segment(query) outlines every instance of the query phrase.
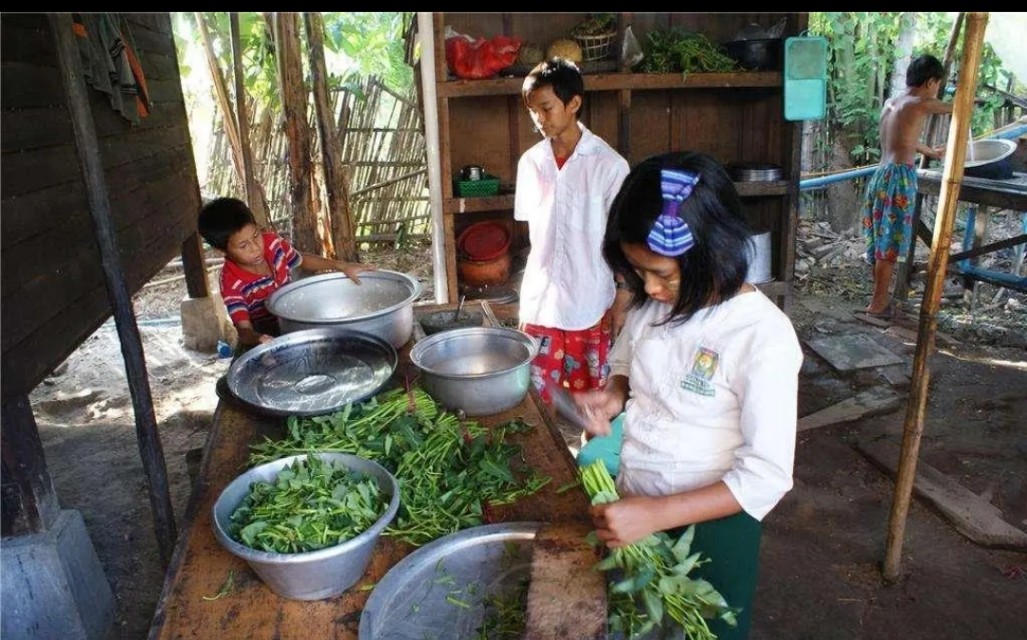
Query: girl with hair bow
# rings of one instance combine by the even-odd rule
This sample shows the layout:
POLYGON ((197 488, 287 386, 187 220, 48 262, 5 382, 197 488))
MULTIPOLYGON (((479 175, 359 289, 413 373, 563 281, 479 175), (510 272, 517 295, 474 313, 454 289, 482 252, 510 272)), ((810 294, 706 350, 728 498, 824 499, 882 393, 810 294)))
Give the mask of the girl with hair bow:
POLYGON ((717 620, 710 626, 720 639, 747 638, 756 583, 761 521, 792 486, 801 348, 789 318, 772 301, 745 280, 750 233, 733 183, 715 159, 696 152, 675 152, 646 159, 629 173, 612 204, 602 251, 613 271, 623 278, 633 295, 625 326, 610 352, 610 380, 603 389, 573 395, 592 435, 608 435, 612 418, 625 411, 617 484, 619 501, 590 507, 599 539, 612 548, 631 544, 659 530, 678 535, 689 525, 696 524, 692 552, 700 551, 712 561, 696 570, 734 606, 742 609, 733 628, 717 620))

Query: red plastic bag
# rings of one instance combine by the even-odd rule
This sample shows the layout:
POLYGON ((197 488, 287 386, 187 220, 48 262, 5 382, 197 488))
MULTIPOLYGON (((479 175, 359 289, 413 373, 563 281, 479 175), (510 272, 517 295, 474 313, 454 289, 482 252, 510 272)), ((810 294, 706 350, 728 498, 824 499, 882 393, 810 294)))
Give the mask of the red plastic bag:
POLYGON ((522 39, 504 36, 496 36, 488 40, 481 38, 472 41, 463 35, 446 38, 446 58, 450 71, 459 78, 468 79, 480 79, 493 77, 501 70, 512 65, 516 60, 522 41, 522 39))

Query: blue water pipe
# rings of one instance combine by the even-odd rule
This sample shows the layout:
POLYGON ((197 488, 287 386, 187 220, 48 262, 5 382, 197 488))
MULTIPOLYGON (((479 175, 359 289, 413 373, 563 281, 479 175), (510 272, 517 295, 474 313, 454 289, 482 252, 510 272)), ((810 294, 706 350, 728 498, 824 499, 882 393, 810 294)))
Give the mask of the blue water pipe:
MULTIPOLYGON (((876 164, 873 166, 860 168, 826 176, 822 176, 800 180, 799 185, 799 190, 802 191, 817 189, 834 183, 857 178, 872 174, 877 168, 876 164)), ((1004 131, 996 133, 988 138, 1005 139, 1015 139, 1027 133, 1027 124, 1022 124, 1004 131)))

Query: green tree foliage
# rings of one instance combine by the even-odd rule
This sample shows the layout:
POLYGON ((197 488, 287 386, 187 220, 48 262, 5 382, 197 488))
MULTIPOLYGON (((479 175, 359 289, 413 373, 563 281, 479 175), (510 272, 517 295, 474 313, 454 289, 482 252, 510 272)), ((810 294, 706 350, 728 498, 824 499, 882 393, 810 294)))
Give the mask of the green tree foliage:
MULTIPOLYGON (((829 52, 828 115, 830 129, 851 141, 850 150, 855 164, 873 163, 878 160, 880 143, 878 128, 881 106, 888 97, 889 77, 895 67, 896 55, 895 43, 899 35, 900 14, 895 12, 810 12, 809 27, 811 34, 824 36, 828 41, 829 52)), ((973 135, 979 136, 993 129, 995 110, 1002 104, 1002 99, 983 86, 987 84, 1004 87, 1009 73, 1002 70, 1002 62, 987 42, 984 48, 977 91, 978 101, 972 120, 973 135)), ((955 14, 923 12, 918 14, 914 54, 930 53, 943 60, 955 14)), ((958 76, 958 58, 951 74, 952 83, 958 76)), ((963 37, 961 32, 956 51, 961 53, 963 37)))
MULTIPOLYGON (((403 35, 414 15, 409 12, 334 12, 322 14, 325 27, 325 44, 330 88, 357 87, 361 78, 373 75, 378 76, 386 85, 400 93, 406 93, 413 84, 413 70, 406 62, 403 35)), ((277 73, 273 40, 264 13, 239 12, 244 78, 247 93, 261 103, 277 110, 279 102, 277 73)), ((209 12, 203 14, 221 68, 230 74, 226 77, 231 87, 232 53, 228 12, 209 12)), ((196 59, 188 54, 189 47, 201 47, 193 12, 174 13, 176 39, 180 60, 196 59)), ((181 65, 182 75, 197 73, 208 74, 207 68, 195 69, 188 65, 181 65)), ((301 39, 306 40, 305 34, 301 28, 301 39)))

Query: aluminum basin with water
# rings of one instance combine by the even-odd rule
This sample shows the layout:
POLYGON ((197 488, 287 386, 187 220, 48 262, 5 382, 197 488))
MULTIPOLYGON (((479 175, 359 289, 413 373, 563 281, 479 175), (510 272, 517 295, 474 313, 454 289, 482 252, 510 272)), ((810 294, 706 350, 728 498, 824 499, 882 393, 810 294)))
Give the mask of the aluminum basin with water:
POLYGON ((271 295, 266 304, 268 311, 277 317, 283 333, 306 329, 333 326, 374 334, 390 342, 393 347, 399 349, 409 341, 413 328, 413 303, 421 293, 421 285, 417 280, 406 274, 384 270, 378 270, 359 274, 360 284, 356 284, 344 274, 336 272, 307 277, 288 284, 271 295))
POLYGON ((530 381, 530 364, 537 352, 538 345, 535 339, 520 330, 495 327, 476 327, 441 331, 423 339, 411 349, 410 358, 413 364, 418 367, 422 384, 434 399, 452 410, 462 411, 466 416, 480 416, 502 413, 518 405, 528 392, 530 381))

